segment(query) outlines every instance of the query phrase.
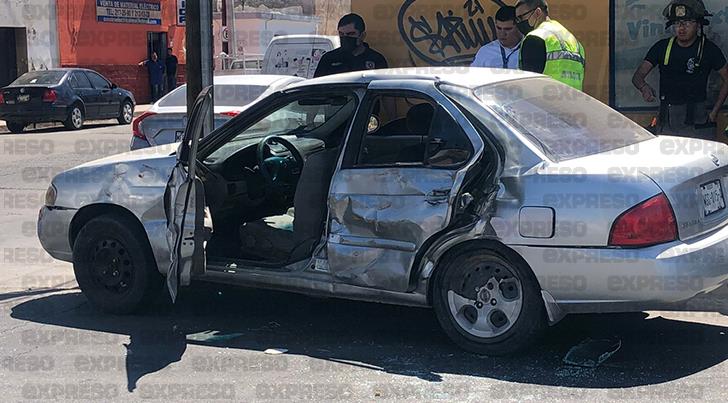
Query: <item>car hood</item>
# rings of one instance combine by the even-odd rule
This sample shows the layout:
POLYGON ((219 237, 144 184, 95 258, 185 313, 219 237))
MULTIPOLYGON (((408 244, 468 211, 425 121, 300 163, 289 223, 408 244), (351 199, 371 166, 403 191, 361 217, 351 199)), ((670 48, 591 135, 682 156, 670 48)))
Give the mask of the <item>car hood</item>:
POLYGON ((80 168, 85 168, 96 167, 121 163, 138 162, 142 163, 144 161, 170 158, 174 159, 176 153, 180 143, 172 143, 118 154, 92 161, 86 163, 78 166, 73 169, 80 168))
POLYGON ((83 164, 61 173, 54 178, 52 183, 57 192, 56 206, 78 209, 86 205, 104 203, 119 205, 141 214, 150 209, 158 207, 172 171, 177 160, 175 152, 179 143, 177 143, 115 155, 83 164))

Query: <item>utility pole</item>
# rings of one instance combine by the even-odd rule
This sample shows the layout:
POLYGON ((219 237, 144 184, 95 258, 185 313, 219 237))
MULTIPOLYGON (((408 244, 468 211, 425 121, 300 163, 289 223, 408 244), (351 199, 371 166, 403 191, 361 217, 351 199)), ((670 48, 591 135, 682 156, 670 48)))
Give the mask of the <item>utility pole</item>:
MULTIPOLYGON (((186 1, 186 70, 187 92, 187 106, 188 114, 192 112, 195 101, 202 89, 213 84, 213 68, 212 15, 212 0, 202 0, 198 1, 186 1)), ((213 104, 206 122, 204 136, 212 130, 214 105, 213 104)))
MULTIPOLYGON (((227 7, 227 3, 232 0, 222 0, 221 18, 222 28, 224 32, 228 26, 227 7)), ((228 42, 222 37, 222 50, 226 55, 230 55, 228 42)), ((223 60, 223 69, 225 68, 224 64, 225 62, 223 60)))

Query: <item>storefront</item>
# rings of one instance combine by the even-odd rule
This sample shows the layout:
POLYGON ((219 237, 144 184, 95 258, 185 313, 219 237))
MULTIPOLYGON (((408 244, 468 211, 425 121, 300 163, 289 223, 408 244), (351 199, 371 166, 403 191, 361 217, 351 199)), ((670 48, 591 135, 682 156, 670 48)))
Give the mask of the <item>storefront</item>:
MULTIPOLYGON (((587 57, 585 91, 591 95, 629 115, 645 125, 655 113, 656 105, 645 104, 631 83, 631 77, 651 46, 660 39, 669 36, 662 13, 669 0, 611 0, 607 1, 549 0, 550 14, 571 30, 585 46, 587 57)), ((501 4, 515 4, 517 1, 485 0, 352 0, 352 11, 362 15, 367 23, 368 43, 387 57, 392 67, 436 65, 457 66, 469 64, 479 48, 495 38, 494 15, 501 4)), ((715 16, 705 32, 728 54, 728 4, 723 0, 705 0, 706 6, 715 16)), ((711 83, 712 100, 717 95, 720 79, 716 74, 711 83)), ((650 81, 656 88, 658 75, 654 72, 650 81)), ((723 116, 721 127, 725 127, 726 120, 723 116)))
POLYGON ((150 95, 147 70, 137 64, 145 60, 155 51, 162 61, 166 55, 166 48, 171 46, 180 63, 177 73, 178 82, 184 82, 185 44, 184 15, 183 0, 58 0, 57 5, 60 63, 62 67, 83 67, 98 71, 120 86, 130 90, 135 94, 138 102, 148 102, 150 95))

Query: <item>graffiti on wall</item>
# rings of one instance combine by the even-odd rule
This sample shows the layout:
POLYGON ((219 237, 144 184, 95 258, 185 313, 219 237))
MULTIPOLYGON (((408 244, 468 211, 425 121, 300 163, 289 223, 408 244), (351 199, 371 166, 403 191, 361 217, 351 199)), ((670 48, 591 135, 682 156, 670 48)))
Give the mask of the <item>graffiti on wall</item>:
POLYGON ((416 0, 405 0, 400 9, 398 19, 399 32, 414 58, 429 65, 443 66, 450 65, 460 65, 470 63, 479 49, 484 45, 495 39, 495 23, 493 17, 487 14, 484 4, 492 4, 498 7, 506 5, 502 0, 465 0, 457 7, 429 7, 423 6, 416 0))

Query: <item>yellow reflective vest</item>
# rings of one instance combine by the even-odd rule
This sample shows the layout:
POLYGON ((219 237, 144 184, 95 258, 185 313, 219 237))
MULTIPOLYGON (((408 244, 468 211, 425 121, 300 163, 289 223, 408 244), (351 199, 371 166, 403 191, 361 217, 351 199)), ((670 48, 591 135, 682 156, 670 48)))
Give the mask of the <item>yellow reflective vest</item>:
MULTIPOLYGON (((535 36, 544 40, 546 47, 546 62, 543 74, 579 90, 583 90, 583 84, 585 72, 585 54, 584 49, 575 36, 559 23, 554 20, 546 20, 538 28, 528 34, 524 40, 530 36, 535 36)), ((520 68, 523 68, 523 53, 521 53, 519 61, 520 68)))

